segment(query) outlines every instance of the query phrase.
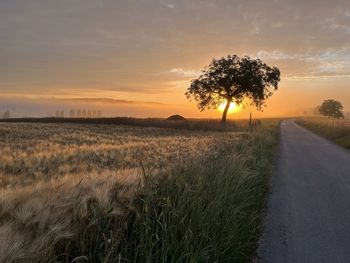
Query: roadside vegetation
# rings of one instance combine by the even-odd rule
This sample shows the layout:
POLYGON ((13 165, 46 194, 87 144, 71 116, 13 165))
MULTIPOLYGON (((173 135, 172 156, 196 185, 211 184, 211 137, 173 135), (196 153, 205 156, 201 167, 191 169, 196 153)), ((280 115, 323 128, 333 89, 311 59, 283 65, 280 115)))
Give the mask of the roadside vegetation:
POLYGON ((277 120, 265 121, 251 133, 242 128, 240 132, 187 131, 183 130, 104 125, 8 123, 0 123, 0 179, 2 184, 0 199, 0 262, 249 262, 254 258, 258 240, 262 229, 262 216, 277 138, 277 120))
POLYGON ((310 130, 317 134, 318 134, 350 150, 350 119, 335 119, 323 117, 316 117, 312 118, 308 118, 301 118, 297 120, 297 123, 310 130))

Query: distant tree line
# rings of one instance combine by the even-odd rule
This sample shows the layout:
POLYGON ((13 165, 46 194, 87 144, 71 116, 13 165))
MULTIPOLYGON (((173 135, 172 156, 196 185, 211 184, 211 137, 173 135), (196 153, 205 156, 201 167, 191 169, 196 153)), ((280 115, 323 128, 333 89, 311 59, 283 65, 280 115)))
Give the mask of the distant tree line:
POLYGON ((6 119, 11 118, 11 115, 9 110, 5 110, 4 112, 0 112, 0 118, 2 119, 6 119))
MULTIPOLYGON (((102 113, 101 110, 93 110, 87 109, 89 110, 83 109, 72 109, 67 113, 67 117, 72 118, 100 118, 102 117, 102 113)), ((63 118, 66 117, 65 112, 64 110, 57 110, 55 116, 59 118, 63 118)))

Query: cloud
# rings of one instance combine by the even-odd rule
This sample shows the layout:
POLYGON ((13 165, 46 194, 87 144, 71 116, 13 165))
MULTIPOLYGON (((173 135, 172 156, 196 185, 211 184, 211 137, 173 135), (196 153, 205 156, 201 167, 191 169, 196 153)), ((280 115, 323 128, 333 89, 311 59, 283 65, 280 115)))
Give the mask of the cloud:
POLYGON ((260 50, 255 56, 272 64, 276 64, 281 66, 284 78, 293 79, 297 79, 308 78, 312 79, 319 78, 333 78, 346 77, 350 75, 350 48, 345 48, 343 49, 331 49, 324 51, 312 51, 301 53, 297 53, 278 51, 275 50, 269 51, 260 50))
POLYGON ((51 98, 48 100, 56 100, 70 102, 74 102, 93 103, 112 104, 134 104, 141 105, 139 104, 146 105, 165 106, 179 106, 181 105, 170 104, 158 102, 148 101, 139 101, 127 100, 108 98, 51 98))
POLYGON ((263 60, 269 59, 270 60, 274 60, 293 59, 302 59, 306 58, 305 54, 297 54, 289 53, 281 51, 275 51, 277 50, 269 51, 261 50, 257 52, 256 57, 263 60))
POLYGON ((173 68, 166 72, 170 73, 175 74, 179 76, 188 77, 198 77, 201 73, 201 71, 197 70, 189 69, 177 68, 173 68))
POLYGON ((177 82, 199 76, 202 67, 207 65, 213 57, 219 57, 227 54, 248 55, 261 58, 281 69, 282 78, 301 78, 312 77, 321 79, 325 77, 350 75, 350 1, 346 0, 286 0, 282 1, 210 0, 153 0, 127 1, 63 0, 57 1, 35 0, 30 1, 12 0, 0 2, 0 61, 0 94, 45 96, 91 97, 95 95, 105 97, 116 97, 114 93, 123 93, 123 98, 148 97, 144 100, 163 100, 165 92, 179 97, 183 95, 185 85, 177 82))

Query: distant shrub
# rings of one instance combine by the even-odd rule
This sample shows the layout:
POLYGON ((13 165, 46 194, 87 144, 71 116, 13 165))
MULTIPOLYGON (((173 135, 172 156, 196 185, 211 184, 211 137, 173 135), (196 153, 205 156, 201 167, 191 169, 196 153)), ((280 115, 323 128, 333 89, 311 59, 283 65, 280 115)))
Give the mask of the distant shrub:
POLYGON ((182 117, 184 116, 178 115, 173 115, 169 117, 168 116, 167 120, 176 121, 186 121, 186 118, 182 117))

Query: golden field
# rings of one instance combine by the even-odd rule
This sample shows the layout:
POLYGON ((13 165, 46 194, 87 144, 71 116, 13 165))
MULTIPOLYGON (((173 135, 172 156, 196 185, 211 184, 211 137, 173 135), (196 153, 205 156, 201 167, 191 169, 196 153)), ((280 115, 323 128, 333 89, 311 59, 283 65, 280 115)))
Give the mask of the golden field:
POLYGON ((154 262, 163 261, 174 262, 180 257, 176 253, 183 250, 193 251, 182 254, 184 261, 196 261, 208 244, 209 240, 198 242, 194 240, 209 235, 218 214, 228 210, 222 220, 236 222, 238 227, 226 231, 235 231, 216 251, 208 252, 208 259, 217 257, 222 252, 226 258, 237 258, 239 262, 245 262, 247 253, 253 253, 260 229, 260 216, 263 206, 273 149, 276 142, 276 124, 263 127, 252 133, 204 131, 94 124, 0 123, 0 252, 0 262, 154 262), (185 231, 186 240, 178 241, 176 235, 169 239, 173 231, 185 231), (181 214, 185 216, 179 222, 175 222, 181 214), (177 243, 178 250, 169 249, 177 243), (159 242, 168 249, 159 248, 159 242), (169 229, 168 224, 179 227, 169 229), (155 235, 159 240, 154 243, 155 235), (186 229, 180 226, 185 223, 186 229), (232 247, 230 252, 226 246, 232 247))
POLYGON ((10 124, 2 123, 0 127, 0 182, 3 187, 29 184, 33 181, 55 179, 66 175, 75 176, 82 176, 88 173, 104 174, 114 172, 121 172, 140 167, 140 164, 149 169, 158 169, 167 168, 169 164, 178 162, 185 158, 193 157, 199 153, 206 154, 215 144, 215 132, 195 132, 166 129, 103 125, 48 124, 10 124))

